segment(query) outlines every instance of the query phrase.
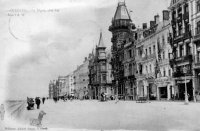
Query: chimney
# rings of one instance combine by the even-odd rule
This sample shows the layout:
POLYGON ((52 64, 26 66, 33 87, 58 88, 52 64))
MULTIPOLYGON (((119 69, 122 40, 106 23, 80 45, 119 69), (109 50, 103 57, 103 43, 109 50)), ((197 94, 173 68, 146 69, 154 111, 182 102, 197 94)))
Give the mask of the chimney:
POLYGON ((143 29, 147 29, 147 23, 143 23, 143 29))
POLYGON ((155 25, 155 21, 150 21, 150 27, 153 27, 155 25))
POLYGON ((167 10, 163 10, 163 21, 166 21, 164 20, 168 21, 169 19, 169 11, 167 10))
POLYGON ((155 24, 158 24, 159 22, 159 15, 155 15, 154 18, 155 24))

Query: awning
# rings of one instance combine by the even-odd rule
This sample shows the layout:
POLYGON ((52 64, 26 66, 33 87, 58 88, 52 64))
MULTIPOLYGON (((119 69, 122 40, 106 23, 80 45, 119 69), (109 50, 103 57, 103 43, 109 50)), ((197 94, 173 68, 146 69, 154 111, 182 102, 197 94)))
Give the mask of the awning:
MULTIPOLYGON (((177 84, 184 84, 185 82, 185 80, 179 80, 178 79, 177 84)), ((186 83, 189 83, 190 81, 191 80, 186 80, 186 83)))

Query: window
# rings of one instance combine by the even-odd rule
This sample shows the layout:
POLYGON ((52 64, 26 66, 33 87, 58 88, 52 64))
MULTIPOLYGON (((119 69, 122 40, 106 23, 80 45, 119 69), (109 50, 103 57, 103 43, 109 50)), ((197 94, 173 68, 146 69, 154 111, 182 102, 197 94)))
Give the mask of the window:
POLYGON ((146 73, 148 73, 148 66, 146 66, 146 73))
POLYGON ((150 74, 152 72, 151 63, 149 67, 150 69, 150 74))
POLYGON ((129 64, 129 75, 132 75, 132 66, 133 65, 129 64))
POLYGON ((163 69, 163 76, 165 77, 166 76, 166 72, 164 68, 163 69))
POLYGON ((163 59, 165 59, 165 51, 163 51, 163 59))
POLYGON ((151 56, 151 47, 149 47, 149 53, 151 56))
POLYGON ((190 48, 189 43, 187 43, 186 46, 186 51, 187 55, 190 55, 191 53, 191 46, 190 48))
POLYGON ((146 56, 148 52, 147 53, 147 48, 146 51, 146 56))
POLYGON ((129 55, 129 58, 133 57, 132 56, 132 50, 130 50, 128 51, 129 55))
POLYGON ((180 56, 181 58, 184 54, 184 50, 183 45, 180 45, 180 56))
POLYGON ((156 52, 155 45, 153 45, 153 53, 155 53, 156 52))
POLYGON ((200 34, 200 21, 197 22, 196 35, 199 34, 200 34))
POLYGON ((200 1, 198 0, 196 4, 197 6, 197 13, 200 12, 200 1))
POLYGON ((171 76, 171 69, 169 69, 168 76, 171 76))
POLYGON ((102 80, 105 81, 106 81, 106 74, 103 74, 102 76, 102 80))
POLYGON ((165 38, 163 34, 162 39, 163 46, 165 43, 165 38))

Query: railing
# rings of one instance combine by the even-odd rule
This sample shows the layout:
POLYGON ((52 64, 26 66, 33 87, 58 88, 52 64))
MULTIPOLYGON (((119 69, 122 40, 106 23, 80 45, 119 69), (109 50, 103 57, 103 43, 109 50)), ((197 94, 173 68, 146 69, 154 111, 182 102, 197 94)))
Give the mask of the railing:
POLYGON ((179 31, 179 32, 178 36, 176 33, 174 40, 175 44, 176 43, 180 41, 182 41, 184 33, 183 34, 183 30, 179 31))
POLYGON ((192 55, 186 55, 188 56, 184 56, 177 58, 175 58, 175 61, 178 63, 188 62, 192 62, 193 58, 192 59, 192 55))
POLYGON ((145 55, 145 57, 142 57, 142 59, 143 61, 149 59, 157 57, 156 56, 156 54, 154 53, 150 55, 145 55))
POLYGON ((173 76, 176 77, 188 76, 192 75, 192 70, 189 70, 189 69, 185 72, 187 73, 183 73, 183 70, 178 70, 173 72, 173 76))

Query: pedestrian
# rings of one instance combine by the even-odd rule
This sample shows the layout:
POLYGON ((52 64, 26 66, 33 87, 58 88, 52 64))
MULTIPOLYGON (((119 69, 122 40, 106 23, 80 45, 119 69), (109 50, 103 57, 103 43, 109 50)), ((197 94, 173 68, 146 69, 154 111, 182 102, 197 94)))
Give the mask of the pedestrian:
POLYGON ((5 112, 4 105, 2 103, 0 109, 1 120, 3 121, 4 119, 5 112))
POLYGON ((42 99, 43 105, 45 101, 45 97, 43 97, 42 99))
POLYGON ((38 109, 40 108, 40 104, 41 102, 39 97, 36 97, 35 101, 37 106, 37 110, 38 109))
POLYGON ((116 95, 115 98, 116 102, 115 100, 115 104, 119 102, 118 95, 116 95))

